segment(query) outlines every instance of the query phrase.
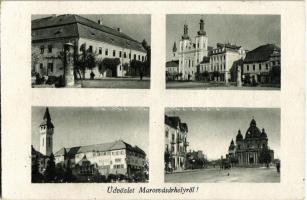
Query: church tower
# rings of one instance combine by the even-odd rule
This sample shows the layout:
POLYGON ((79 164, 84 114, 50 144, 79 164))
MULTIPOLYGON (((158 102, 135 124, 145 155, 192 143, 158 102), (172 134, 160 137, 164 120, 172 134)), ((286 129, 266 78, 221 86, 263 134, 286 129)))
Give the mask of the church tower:
POLYGON ((177 49, 176 42, 174 42, 173 49, 172 48, 173 54, 172 60, 177 60, 177 49))
POLYGON ((202 19, 200 19, 200 28, 195 39, 197 55, 196 58, 196 63, 198 63, 202 61, 204 56, 208 57, 208 38, 204 29, 204 20, 202 19))
POLYGON ((43 121, 40 125, 39 127, 40 129, 40 151, 43 155, 50 156, 50 155, 53 151, 53 140, 54 126, 51 120, 51 118, 48 107, 47 107, 44 114, 43 121))

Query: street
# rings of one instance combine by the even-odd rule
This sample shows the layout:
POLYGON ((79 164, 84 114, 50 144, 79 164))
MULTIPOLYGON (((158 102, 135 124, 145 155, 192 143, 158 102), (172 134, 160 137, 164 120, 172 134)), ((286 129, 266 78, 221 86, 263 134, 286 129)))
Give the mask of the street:
POLYGON ((247 183, 251 182, 255 183, 270 182, 280 182, 280 175, 274 167, 268 168, 233 168, 230 170, 222 170, 218 167, 214 168, 193 170, 183 172, 176 173, 170 174, 165 174, 165 182, 182 183, 188 183, 217 182, 215 183, 222 182, 247 182, 247 183), (228 175, 229 172, 229 177, 228 175))
POLYGON ((117 88, 136 89, 149 89, 150 87, 150 79, 145 77, 142 81, 138 78, 111 78, 105 79, 85 80, 77 80, 76 83, 81 85, 82 88, 117 88))
POLYGON ((181 82, 176 81, 172 82, 167 82, 166 85, 166 89, 198 89, 206 90, 204 89, 213 90, 280 90, 280 87, 259 87, 261 86, 253 87, 244 86, 240 87, 237 87, 233 85, 226 86, 225 84, 217 83, 213 83, 195 82, 191 82, 193 81, 187 82, 181 82))

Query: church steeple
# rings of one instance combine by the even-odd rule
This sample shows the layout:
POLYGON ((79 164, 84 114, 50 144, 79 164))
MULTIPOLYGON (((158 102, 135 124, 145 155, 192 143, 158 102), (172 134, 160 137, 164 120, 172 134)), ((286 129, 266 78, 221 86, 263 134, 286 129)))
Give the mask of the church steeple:
POLYGON ((47 107, 44 114, 43 118, 43 122, 41 123, 39 127, 40 129, 40 151, 43 155, 50 156, 50 155, 53 151, 53 140, 54 126, 52 122, 48 107, 47 107))
POLYGON ((186 24, 184 24, 184 34, 182 35, 182 39, 185 40, 185 39, 189 39, 188 30, 188 25, 186 24))
POLYGON ((205 37, 206 33, 204 30, 204 20, 202 19, 200 19, 200 24, 199 22, 200 26, 200 30, 198 32, 199 37, 200 35, 204 35, 205 37))
POLYGON ((177 52, 176 42, 174 42, 173 47, 173 53, 177 52))

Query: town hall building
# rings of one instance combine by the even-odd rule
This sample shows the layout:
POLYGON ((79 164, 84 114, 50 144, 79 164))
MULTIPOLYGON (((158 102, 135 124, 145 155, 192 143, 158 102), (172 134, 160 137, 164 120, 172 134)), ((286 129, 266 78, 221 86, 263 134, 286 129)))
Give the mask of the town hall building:
POLYGON ((32 145, 32 165, 37 162, 39 166, 39 171, 42 175, 46 169, 47 163, 52 153, 55 159, 55 164, 64 168, 68 167, 72 169, 72 173, 79 179, 86 179, 98 173, 99 174, 107 176, 110 174, 120 174, 128 176, 126 177, 131 177, 140 172, 144 172, 144 167, 147 163, 146 158, 146 153, 139 147, 130 145, 122 140, 119 140, 107 143, 103 143, 85 146, 64 147, 53 153, 53 138, 55 126, 53 125, 48 107, 46 109, 43 120, 39 127, 40 133, 40 151, 36 151, 32 145))

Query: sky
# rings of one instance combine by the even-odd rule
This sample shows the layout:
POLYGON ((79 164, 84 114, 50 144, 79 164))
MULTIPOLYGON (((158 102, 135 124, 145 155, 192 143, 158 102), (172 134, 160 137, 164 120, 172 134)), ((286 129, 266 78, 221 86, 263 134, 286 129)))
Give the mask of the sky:
POLYGON ((268 144, 270 148, 274 150, 274 158, 280 158, 280 109, 276 108, 166 108, 166 114, 172 116, 178 116, 181 118, 181 122, 187 123, 189 132, 188 133, 188 139, 189 145, 188 150, 202 150, 209 160, 221 158, 221 156, 225 157, 228 152, 228 148, 232 139, 235 141, 239 128, 243 137, 244 137, 252 119, 256 119, 257 126, 261 131, 263 127, 268 135, 268 144))
MULTIPOLYGON (((132 14, 104 14, 96 15, 90 14, 92 15, 79 15, 97 22, 99 18, 102 22, 102 24, 112 28, 116 28, 120 27, 123 33, 124 33, 136 40, 140 42, 142 42, 144 38, 150 45, 151 39, 151 20, 150 15, 132 14)), ((44 17, 52 16, 50 15, 32 15, 32 20, 44 17)))
POLYGON ((269 43, 273 43, 280 46, 280 15, 224 15, 220 14, 218 15, 214 14, 210 15, 167 15, 166 20, 166 59, 171 61, 172 55, 172 50, 174 42, 176 41, 177 49, 179 48, 179 42, 183 33, 183 27, 185 23, 188 25, 190 38, 194 40, 198 30, 199 30, 199 22, 202 17, 206 23, 204 28, 207 34, 209 46, 216 47, 216 43, 221 42, 219 43, 230 42, 239 45, 248 50, 252 50, 261 45, 269 43))
MULTIPOLYGON (((145 151, 148 156, 149 135, 148 137, 149 129, 149 109, 141 107, 80 107, 49 107, 50 116, 55 127, 53 137, 54 141, 53 152, 59 151, 62 147, 68 147, 89 145, 110 142, 121 139, 126 142, 134 146, 136 145, 145 151)), ((35 149, 39 151, 39 124, 42 122, 46 107, 32 107, 32 144, 35 149)))

